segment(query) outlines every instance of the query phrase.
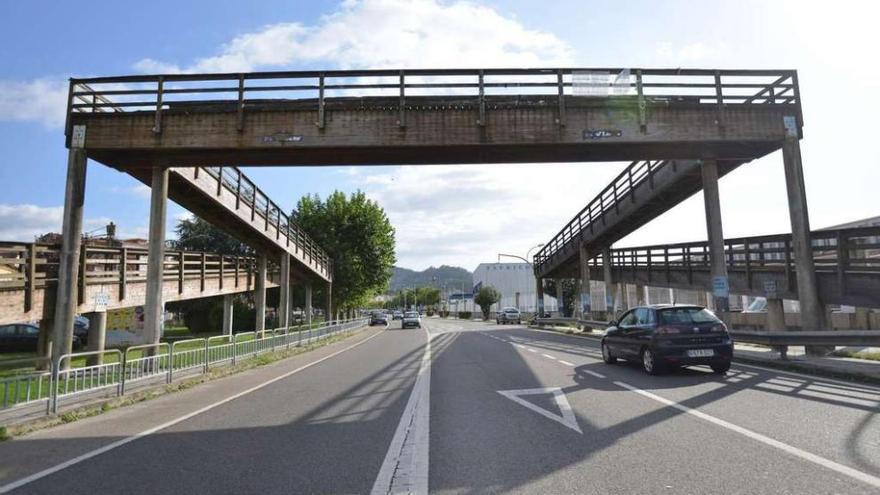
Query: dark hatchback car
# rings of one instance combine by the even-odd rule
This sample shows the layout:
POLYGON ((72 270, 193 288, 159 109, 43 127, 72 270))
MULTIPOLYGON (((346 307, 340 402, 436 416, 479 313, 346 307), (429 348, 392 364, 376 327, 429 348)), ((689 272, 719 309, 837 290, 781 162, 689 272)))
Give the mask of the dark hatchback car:
POLYGON ((635 308, 623 314, 607 331, 601 342, 602 355, 605 363, 614 364, 618 358, 640 362, 646 372, 653 375, 661 374, 676 367, 694 365, 708 365, 716 373, 724 373, 730 369, 733 350, 733 342, 724 323, 711 312, 700 306, 670 305, 655 305, 635 308))
POLYGON ((388 320, 386 312, 376 311, 372 311, 370 319, 370 325, 388 325, 388 320))
MULTIPOLYGON (((34 352, 38 350, 39 327, 31 324, 8 324, 6 325, 0 325, 0 352, 34 352)), ((75 334, 72 342, 74 350, 82 348, 83 344, 79 336, 75 334)))

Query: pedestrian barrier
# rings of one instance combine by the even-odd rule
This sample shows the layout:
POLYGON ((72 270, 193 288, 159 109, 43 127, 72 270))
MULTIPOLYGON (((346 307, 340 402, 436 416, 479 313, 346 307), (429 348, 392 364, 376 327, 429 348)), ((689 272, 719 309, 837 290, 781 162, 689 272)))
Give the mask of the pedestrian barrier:
MULTIPOLYGON (((53 364, 47 359, 25 359, 4 363, 4 368, 20 364, 33 364, 36 369, 44 365, 47 370, 30 370, 13 373, 0 379, 0 414, 20 409, 24 413, 32 413, 34 408, 42 403, 45 414, 56 413, 62 404, 67 405, 104 395, 123 396, 127 386, 154 381, 172 382, 175 378, 208 372, 211 367, 235 364, 257 356, 296 346, 306 345, 369 324, 365 317, 346 320, 326 322, 318 325, 304 325, 258 332, 249 332, 176 341, 172 343, 147 344, 127 347, 124 351, 114 349, 64 354, 53 364)), ((15 416, 8 414, 1 414, 7 418, 15 416)))

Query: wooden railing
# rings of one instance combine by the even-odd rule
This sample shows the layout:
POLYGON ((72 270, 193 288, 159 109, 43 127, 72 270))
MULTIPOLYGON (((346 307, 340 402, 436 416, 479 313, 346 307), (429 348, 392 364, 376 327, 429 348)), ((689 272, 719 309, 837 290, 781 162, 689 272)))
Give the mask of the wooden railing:
MULTIPOLYGON (((609 97, 621 100, 632 100, 639 110, 639 122, 644 125, 648 106, 686 103, 717 106, 719 123, 723 122, 724 107, 731 105, 793 105, 801 125, 800 97, 796 70, 714 70, 692 69, 582 68, 508 69, 488 69, 338 70, 200 74, 136 75, 79 79, 71 79, 67 112, 146 111, 155 113, 153 132, 162 133, 162 113, 177 107, 191 109, 197 105, 207 105, 236 112, 239 131, 244 128, 246 112, 251 108, 294 100, 307 101, 317 113, 316 126, 324 128, 327 100, 337 97, 383 96, 390 99, 389 109, 399 112, 399 125, 405 128, 409 99, 430 96, 463 96, 472 98, 471 107, 480 111, 476 125, 484 126, 492 98, 498 96, 555 96, 559 114, 558 125, 565 125, 566 97, 609 97)), ((66 135, 70 136, 69 118, 66 135)))
MULTIPOLYGON (((26 290, 24 313, 30 311, 35 291, 57 283, 60 248, 49 244, 0 242, 0 291, 26 290)), ((125 299, 127 284, 138 282, 145 282, 147 278, 147 248, 82 246, 78 278, 79 300, 83 301, 86 286, 95 284, 108 285, 115 284, 120 286, 119 299, 125 299)), ((183 293, 185 281, 199 280, 203 291, 206 280, 219 279, 219 289, 223 288, 223 278, 234 277, 236 286, 240 275, 255 273, 256 260, 251 257, 223 255, 211 253, 172 250, 165 251, 163 280, 177 280, 179 293, 183 293)))
POLYGON ((540 272, 544 264, 570 242, 578 238, 584 229, 594 230, 597 221, 604 223, 606 219, 606 214, 613 210, 619 213, 620 202, 624 200, 635 201, 634 190, 644 182, 651 182, 657 171, 668 165, 669 161, 634 161, 627 167, 550 240, 533 256, 533 265, 536 272, 540 272))
POLYGON ((201 167, 197 170, 203 170, 218 182, 218 195, 221 187, 232 193, 236 199, 236 208, 242 207, 251 211, 251 222, 261 218, 263 222, 264 230, 268 230, 270 225, 275 228, 276 240, 284 239, 284 244, 288 247, 294 247, 318 264, 318 268, 325 276, 330 277, 332 273, 331 260, 325 251, 275 203, 262 191, 237 167, 222 167, 201 167))
MULTIPOLYGON (((846 274, 857 273, 875 274, 880 278, 880 226, 859 228, 813 231, 811 235, 814 264, 817 272, 836 273, 842 290, 846 289, 846 274)), ((692 242, 675 244, 625 248, 611 250, 611 265, 618 270, 643 270, 659 274, 672 271, 686 271, 690 277, 694 272, 710 272, 709 242, 692 242)), ((744 272, 750 285, 752 275, 764 271, 784 272, 790 278, 794 272, 796 263, 790 234, 728 239, 724 241, 728 272, 744 272)), ((597 257, 590 261, 591 265, 597 267, 601 266, 601 259, 597 257)))

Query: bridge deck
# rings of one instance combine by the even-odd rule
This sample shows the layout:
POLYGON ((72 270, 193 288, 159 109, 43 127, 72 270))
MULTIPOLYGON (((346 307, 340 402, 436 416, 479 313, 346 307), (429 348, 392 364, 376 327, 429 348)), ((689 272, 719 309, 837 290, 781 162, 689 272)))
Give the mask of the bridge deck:
MULTIPOLYGON (((577 278, 579 274, 579 247, 582 242, 586 244, 588 252, 596 254, 603 248, 610 246, 702 189, 701 169, 700 162, 695 160, 633 162, 607 186, 534 256, 534 269, 537 276, 543 278, 577 278)), ((741 165, 743 161, 726 161, 719 161, 719 175, 724 175, 741 165)))
MULTIPOLYGON (((59 248, 52 245, 12 243, 0 243, 0 324, 37 320, 50 316, 53 311, 58 269, 59 248)), ((106 296, 106 309, 140 306, 145 304, 147 249, 83 246, 78 283, 78 313, 94 312, 99 293, 106 296)), ((237 293, 253 290, 256 271, 254 258, 223 256, 211 253, 180 251, 167 251, 163 283, 163 301, 174 301, 237 293)), ((267 287, 275 286, 277 273, 270 272, 267 287)))
POLYGON ((627 69, 478 69, 460 70, 277 72, 240 74, 201 74, 111 77, 72 80, 68 132, 73 125, 87 126, 84 144, 90 158, 121 169, 167 165, 187 166, 246 165, 454 163, 591 161, 696 158, 751 159, 778 149, 784 136, 783 118, 792 118, 800 131, 801 115, 796 72, 790 71, 627 69))

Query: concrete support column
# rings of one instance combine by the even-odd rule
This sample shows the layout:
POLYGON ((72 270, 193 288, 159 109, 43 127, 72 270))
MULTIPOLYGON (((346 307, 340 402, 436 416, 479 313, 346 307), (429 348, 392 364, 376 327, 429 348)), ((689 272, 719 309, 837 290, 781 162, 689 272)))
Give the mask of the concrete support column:
MULTIPOLYGON (((826 325, 824 309, 819 297, 812 249, 810 227, 800 149, 796 130, 787 129, 787 136, 783 144, 783 157, 792 232, 792 245, 797 276, 798 299, 800 304, 801 328, 806 331, 825 330, 826 325)), ((818 347, 813 351, 822 351, 818 347)))
POLYGON ((265 330, 266 304, 266 288, 267 266, 267 258, 265 254, 259 254, 258 259, 257 270, 255 284, 255 332, 261 332, 265 330))
MULTIPOLYGON (((37 356, 52 359, 52 344, 51 340, 54 327, 54 319, 45 317, 40 320, 37 350, 37 356)), ((46 362, 38 362, 36 368, 39 370, 45 370, 49 368, 46 362)))
MULTIPOLYGON (((589 253, 585 245, 581 244, 579 248, 579 265, 580 270, 579 291, 579 303, 575 310, 575 317, 579 317, 583 319, 592 319, 591 290, 591 277, 589 263, 589 253)), ((563 310, 559 314, 564 315, 563 310)))
POLYGON ((564 300, 563 279, 560 278, 555 280, 556 284, 556 291, 557 311, 558 317, 564 317, 564 300))
POLYGON ((80 252, 81 248, 84 198, 85 194, 87 157, 83 148, 70 148, 69 153, 62 230, 62 248, 59 258, 58 279, 52 336, 52 359, 54 363, 62 354, 71 353, 74 323, 78 301, 78 289, 77 291, 80 252))
POLYGON ((222 334, 230 336, 233 334, 234 297, 232 294, 227 294, 223 296, 222 330, 222 334))
POLYGON ((535 309, 537 317, 542 317, 544 314, 544 293, 543 278, 536 278, 536 307, 535 309))
POLYGON ((649 300, 647 294, 647 287, 643 285, 636 284, 635 286, 636 294, 635 305, 638 306, 649 304, 649 300))
POLYGON ((147 269, 147 276, 144 311, 144 330, 147 343, 159 343, 164 323, 164 304, 162 296, 165 252, 165 237, 167 206, 167 197, 169 177, 168 169, 163 167, 154 167, 152 171, 150 216, 149 229, 147 269))
POLYGON ((615 308, 615 315, 619 311, 626 311, 630 308, 629 286, 625 283, 619 283, 618 286, 619 286, 620 296, 618 303, 617 308, 615 308))
POLYGON ((705 214, 709 245, 710 271, 713 282, 713 293, 715 310, 722 319, 727 319, 726 313, 729 312, 729 291, 719 290, 723 287, 729 287, 726 259, 724 253, 724 241, 720 205, 720 198, 718 186, 718 175, 717 162, 713 160, 702 161, 702 179, 704 196, 705 214))
POLYGON ((602 250, 603 268, 604 287, 606 307, 606 318, 612 318, 615 312, 615 305, 617 285, 614 281, 611 260, 611 251, 609 247, 602 250))
POLYGON ((786 325, 784 315, 784 309, 783 300, 778 298, 766 298, 767 309, 766 330, 769 331, 786 331, 786 325))
POLYGON ((310 326, 312 323, 312 309, 313 305, 312 298, 312 286, 310 281, 305 286, 305 292, 304 315, 306 324, 310 326))
POLYGON ((290 255, 285 251, 281 257, 280 289, 278 311, 278 328, 286 328, 289 326, 290 304, 290 255))
POLYGON ((325 296, 326 300, 325 301, 325 318, 328 322, 334 319, 333 315, 332 302, 332 283, 328 283, 325 296))
MULTIPOLYGON (((87 351, 103 351, 105 347, 107 317, 107 313, 103 311, 90 313, 86 315, 89 321, 89 326, 87 338, 87 351)), ((103 363, 103 356, 99 354, 88 359, 88 365, 98 365, 103 363)))

